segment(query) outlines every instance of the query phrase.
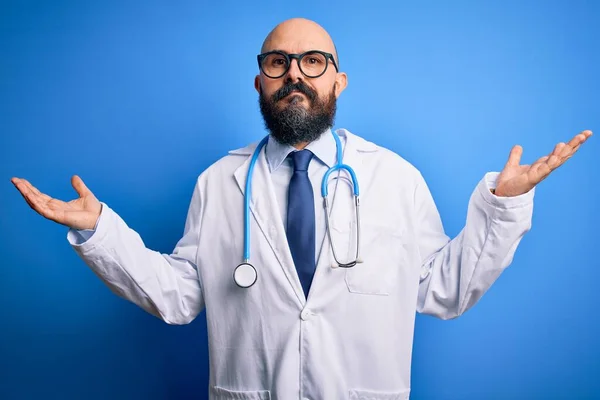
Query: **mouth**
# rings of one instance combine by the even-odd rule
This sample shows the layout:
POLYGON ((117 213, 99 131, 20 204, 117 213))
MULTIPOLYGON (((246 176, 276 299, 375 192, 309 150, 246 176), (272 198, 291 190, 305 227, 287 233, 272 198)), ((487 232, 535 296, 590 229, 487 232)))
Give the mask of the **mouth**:
POLYGON ((297 84, 295 85, 290 85, 293 87, 285 87, 281 89, 272 96, 277 99, 275 104, 281 105, 300 104, 305 105, 313 103, 313 94, 308 88, 298 87, 301 86, 297 84))
POLYGON ((283 107, 289 106, 290 105, 294 105, 305 104, 308 99, 308 97, 303 93, 299 91, 295 90, 294 90, 284 97, 280 99, 278 103, 283 107))
POLYGON ((305 94, 299 91, 295 90, 291 92, 286 97, 290 98, 288 97, 297 96, 302 96, 307 97, 304 95, 305 94))

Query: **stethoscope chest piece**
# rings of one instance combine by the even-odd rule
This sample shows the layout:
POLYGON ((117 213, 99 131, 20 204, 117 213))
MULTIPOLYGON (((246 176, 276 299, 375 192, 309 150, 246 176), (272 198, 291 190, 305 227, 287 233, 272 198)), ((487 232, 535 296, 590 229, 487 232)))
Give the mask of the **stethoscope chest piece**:
POLYGON ((255 268, 251 264, 247 263, 242 263, 235 268, 234 273, 234 280, 236 284, 240 287, 244 288, 248 288, 252 286, 256 282, 257 278, 257 272, 255 268))

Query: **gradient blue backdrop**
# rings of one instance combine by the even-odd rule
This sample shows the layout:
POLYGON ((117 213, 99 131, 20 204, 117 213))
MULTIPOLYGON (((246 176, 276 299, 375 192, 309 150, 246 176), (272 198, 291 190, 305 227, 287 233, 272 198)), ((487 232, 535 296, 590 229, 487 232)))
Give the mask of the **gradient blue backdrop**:
MULTIPOLYGON (((188 326, 169 326, 111 293, 73 252, 66 240, 66 229, 33 213, 9 181, 12 176, 24 177, 51 195, 67 201, 75 196, 69 177, 78 173, 99 198, 109 204, 142 236, 148 248, 169 253, 181 235, 196 175, 225 153, 265 135, 252 81, 257 71, 255 57, 266 34, 277 23, 296 15, 314 19, 328 29, 336 42, 350 84, 340 99, 336 127, 345 127, 402 155, 420 169, 430 185, 448 234, 454 237, 463 226, 469 196, 485 172, 501 169, 513 144, 524 146, 524 162, 530 163, 582 129, 600 130, 600 27, 600 5, 596 1, 398 2, 289 2, 115 1, 2 1, 0 16, 0 399, 201 399, 207 396, 208 361, 205 313, 188 326)), ((414 399, 497 399, 600 398, 600 348, 598 224, 599 137, 593 136, 576 155, 537 188, 532 230, 522 241, 513 263, 475 308, 457 320, 443 321, 422 315, 417 317, 412 383, 414 399)))

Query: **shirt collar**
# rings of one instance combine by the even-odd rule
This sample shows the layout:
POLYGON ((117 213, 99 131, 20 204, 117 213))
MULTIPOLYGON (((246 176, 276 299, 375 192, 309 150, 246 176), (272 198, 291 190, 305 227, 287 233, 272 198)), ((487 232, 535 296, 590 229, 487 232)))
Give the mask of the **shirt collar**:
MULTIPOLYGON (((319 138, 307 145, 305 149, 310 150, 314 155, 317 158, 329 168, 331 168, 335 163, 337 149, 335 140, 329 128, 319 136, 319 138)), ((270 135, 266 148, 266 157, 271 173, 278 169, 285 160, 288 154, 296 150, 293 146, 281 144, 270 135)))

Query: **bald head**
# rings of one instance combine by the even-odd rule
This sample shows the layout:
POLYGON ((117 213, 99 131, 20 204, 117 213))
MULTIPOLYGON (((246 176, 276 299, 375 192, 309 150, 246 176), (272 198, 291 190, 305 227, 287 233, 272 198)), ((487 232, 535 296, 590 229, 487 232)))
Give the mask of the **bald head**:
POLYGON ((286 49, 290 53, 301 53, 308 50, 321 50, 333 54, 337 65, 339 66, 339 62, 336 48, 330 36, 326 30, 314 21, 302 18, 294 18, 285 21, 277 25, 267 36, 264 41, 261 50, 261 54, 269 51, 286 49))

